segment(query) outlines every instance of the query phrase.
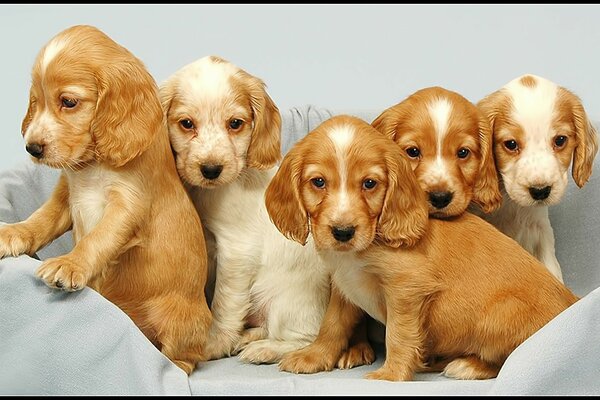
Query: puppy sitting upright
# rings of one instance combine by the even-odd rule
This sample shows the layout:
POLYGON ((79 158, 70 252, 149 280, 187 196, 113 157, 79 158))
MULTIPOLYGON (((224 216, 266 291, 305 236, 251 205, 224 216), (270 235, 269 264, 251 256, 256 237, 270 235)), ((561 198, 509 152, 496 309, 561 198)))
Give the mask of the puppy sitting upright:
POLYGON ((443 367, 446 375, 463 379, 481 379, 495 377, 509 354, 520 344, 549 321, 576 301, 577 297, 547 271, 544 266, 514 241, 480 218, 467 212, 452 219, 428 219, 428 202, 400 146, 360 119, 347 116, 336 116, 324 122, 301 140, 287 153, 266 192, 266 204, 269 215, 279 230, 287 237, 304 245, 310 233, 319 254, 332 275, 333 287, 332 296, 317 339, 308 347, 286 355, 280 362, 280 369, 300 373, 308 373, 331 369, 346 346, 362 310, 386 325, 386 360, 380 369, 369 374, 369 379, 410 380, 415 372, 426 367, 443 367))
POLYGON ((500 89, 490 94, 477 104, 489 121, 493 135, 494 152, 504 198, 502 207, 490 214, 482 216, 503 232, 513 238, 545 265, 559 280, 563 280, 561 268, 555 253, 555 240, 547 208, 560 202, 567 186, 569 167, 572 163, 572 176, 578 187, 583 187, 590 177, 594 159, 598 149, 597 131, 588 118, 580 99, 570 91, 544 78, 533 75, 524 75, 513 80, 500 89))
MULTIPOLYGON (((209 257, 216 260, 216 280, 211 307, 213 319, 206 350, 207 359, 215 359, 234 354, 241 350, 240 357, 243 361, 257 363, 276 363, 285 353, 306 346, 316 337, 329 297, 329 276, 312 246, 304 247, 283 237, 269 219, 264 202, 264 191, 276 170, 275 165, 280 158, 280 112, 266 91, 262 81, 221 58, 210 56, 199 59, 176 72, 161 85, 161 98, 168 122, 170 136, 180 174, 187 184, 210 237, 214 237, 214 250, 209 245, 209 257)), ((357 352, 357 359, 341 365, 348 367, 372 361, 374 355, 368 344, 366 350, 357 352)))
POLYGON ((439 87, 429 87, 415 92, 399 103, 385 110, 372 122, 372 126, 395 141, 407 155, 421 187, 428 195, 430 215, 441 218, 459 215, 465 211, 471 202, 475 203, 485 212, 491 212, 500 205, 502 197, 499 191, 497 173, 494 163, 491 131, 486 117, 474 104, 458 93, 439 87))
POLYGON ((177 173, 155 82, 139 59, 96 28, 89 26, 74 26, 56 35, 40 52, 33 67, 28 111, 21 125, 27 149, 34 161, 62 170, 59 181, 50 198, 25 221, 0 227, 0 257, 33 254, 72 227, 75 244, 71 252, 62 256, 45 260, 35 273, 49 286, 67 291, 81 290, 87 285, 121 308, 159 349, 179 367, 190 374, 201 357, 211 318, 204 292, 207 257, 199 218, 177 173))

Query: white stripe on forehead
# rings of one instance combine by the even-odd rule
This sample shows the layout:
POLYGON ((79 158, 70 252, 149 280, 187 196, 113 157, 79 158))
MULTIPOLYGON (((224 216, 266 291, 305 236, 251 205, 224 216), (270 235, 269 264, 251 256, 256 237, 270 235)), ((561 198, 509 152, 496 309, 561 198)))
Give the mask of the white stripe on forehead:
POLYGON ((179 75, 181 79, 180 82, 180 88, 183 93, 186 93, 185 97, 191 101, 196 102, 203 102, 221 98, 231 92, 229 78, 239 70, 229 62, 215 62, 209 57, 205 57, 183 68, 179 75))
POLYGON ((437 98, 429 103, 427 106, 428 111, 434 126, 436 137, 436 160, 433 167, 437 177, 438 175, 440 180, 447 177, 448 173, 445 167, 442 155, 442 146, 444 139, 447 134, 450 116, 452 111, 452 105, 446 98, 437 98))
POLYGON ((338 209, 340 213, 345 211, 350 208, 350 204, 346 187, 348 170, 347 172, 346 158, 347 152, 354 138, 354 129, 348 125, 337 127, 330 130, 327 134, 334 145, 337 161, 340 180, 340 189, 339 194, 338 209))
POLYGON ((558 88, 557 84, 540 77, 529 75, 534 78, 536 83, 534 87, 524 85, 521 81, 522 77, 513 80, 506 85, 505 89, 512 98, 512 118, 522 126, 527 135, 535 135, 540 138, 545 137, 546 133, 550 130, 558 88))
POLYGON ((66 46, 68 41, 63 37, 59 37, 61 38, 56 38, 51 41, 46 47, 43 54, 42 59, 41 66, 43 72, 50 63, 62 49, 66 46))

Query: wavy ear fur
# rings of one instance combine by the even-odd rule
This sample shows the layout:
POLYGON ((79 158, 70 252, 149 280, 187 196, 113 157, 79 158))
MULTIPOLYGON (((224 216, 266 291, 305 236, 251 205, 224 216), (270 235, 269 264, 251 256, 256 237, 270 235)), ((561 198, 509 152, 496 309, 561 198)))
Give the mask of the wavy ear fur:
POLYGON ((478 109, 479 113, 479 136, 481 152, 481 159, 478 177, 474 187, 472 201, 476 204, 480 206, 485 213, 489 213, 495 210, 501 205, 502 199, 502 195, 499 188, 499 181, 498 174, 495 162, 493 147, 493 136, 489 121, 482 111, 478 109))
POLYGON ((277 228, 284 236, 305 246, 309 231, 309 226, 308 215, 302 203, 300 196, 300 190, 302 167, 302 161, 300 147, 296 144, 287 154, 284 158, 277 172, 266 189, 265 198, 266 207, 271 220, 277 228))
POLYGON ((387 137, 395 141, 396 139, 396 127, 394 115, 395 114, 394 107, 387 109, 380 114, 371 124, 371 126, 387 137))
POLYGON ((424 192, 420 187, 407 159, 404 158, 399 146, 392 146, 385 155, 385 159, 388 171, 388 185, 383 208, 378 223, 378 238, 388 246, 397 247, 404 245, 413 246, 424 234, 428 220, 428 203, 424 192))
POLYGON ((33 118, 34 114, 35 106, 35 102, 32 94, 30 90, 28 108, 26 114, 22 121, 21 128, 21 133, 23 137, 33 118))
POLYGON ((593 167, 593 163, 598 150, 598 135, 596 129, 588 118, 580 99, 572 93, 568 92, 572 100, 572 113, 574 121, 577 144, 574 150, 572 165, 572 175, 575 182, 580 188, 584 186, 591 176, 593 167))
POLYGON ((128 62, 124 61, 103 67, 97 79, 98 89, 98 98, 95 116, 90 128, 96 144, 96 151, 100 160, 105 161, 115 167, 120 167, 143 153, 150 145, 163 122, 163 113, 158 96, 156 83, 139 60, 128 62))

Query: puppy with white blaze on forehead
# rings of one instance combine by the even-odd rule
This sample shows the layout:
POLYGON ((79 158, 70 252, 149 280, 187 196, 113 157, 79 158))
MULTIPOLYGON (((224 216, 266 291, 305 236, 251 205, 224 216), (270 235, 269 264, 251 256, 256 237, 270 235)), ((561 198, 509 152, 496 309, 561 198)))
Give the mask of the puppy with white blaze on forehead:
POLYGON ((580 188, 588 181, 598 148, 597 132, 588 118, 579 98, 568 90, 544 78, 529 74, 516 78, 497 91, 490 94, 479 102, 478 106, 488 118, 493 134, 495 160, 499 171, 504 199, 501 208, 491 214, 481 215, 503 232, 517 241, 544 264, 559 280, 563 280, 561 269, 555 254, 554 237, 548 214, 548 206, 556 204, 561 200, 568 182, 568 170, 572 162, 572 177, 580 188))
MULTIPOLYGON (((209 257, 213 264, 208 278, 215 283, 211 307, 213 318, 205 353, 206 359, 216 359, 238 353, 242 361, 256 363, 277 363, 285 353, 309 345, 317 335, 330 295, 330 278, 313 246, 303 246, 282 236, 270 220, 264 202, 265 190, 277 169, 276 164, 281 157, 280 143, 281 117, 278 109, 266 91, 263 81, 219 57, 207 56, 182 68, 164 82, 160 89, 162 104, 167 117, 170 137, 180 175, 187 186, 203 221, 209 246, 209 257)), ((365 341, 347 359, 340 361, 340 367, 345 368, 372 362, 375 354, 365 341)))

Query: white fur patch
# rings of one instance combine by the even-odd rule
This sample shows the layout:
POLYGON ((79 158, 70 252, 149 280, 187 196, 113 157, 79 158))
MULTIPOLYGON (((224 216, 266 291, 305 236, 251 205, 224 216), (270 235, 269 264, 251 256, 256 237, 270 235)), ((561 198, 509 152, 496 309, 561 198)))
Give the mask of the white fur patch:
POLYGON ((66 46, 67 42, 64 38, 56 38, 50 42, 46 47, 43 55, 41 64, 42 72, 46 69, 49 64, 64 47, 66 46))
POLYGON ((438 98, 427 105, 428 112, 433 122, 435 128, 437 149, 436 150, 436 158, 435 162, 432 166, 430 172, 428 173, 434 181, 444 181, 450 178, 442 156, 442 148, 445 137, 447 135, 450 116, 452 111, 452 105, 446 98, 438 98))
POLYGON ((231 87, 228 79, 240 70, 231 63, 225 62, 216 62, 209 56, 200 59, 182 68, 178 75, 186 77, 185 82, 179 89, 187 100, 193 104, 212 103, 212 102, 223 98, 231 93, 231 87))
POLYGON ((338 162, 338 167, 340 182, 340 188, 338 196, 338 213, 341 214, 350 209, 350 202, 346 188, 347 186, 347 175, 348 173, 346 165, 346 158, 347 150, 354 138, 354 130, 349 126, 329 130, 328 135, 334 145, 338 162))

